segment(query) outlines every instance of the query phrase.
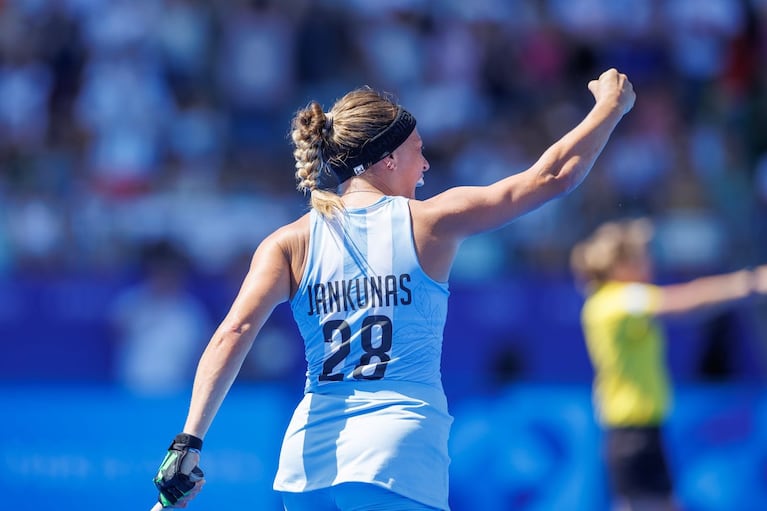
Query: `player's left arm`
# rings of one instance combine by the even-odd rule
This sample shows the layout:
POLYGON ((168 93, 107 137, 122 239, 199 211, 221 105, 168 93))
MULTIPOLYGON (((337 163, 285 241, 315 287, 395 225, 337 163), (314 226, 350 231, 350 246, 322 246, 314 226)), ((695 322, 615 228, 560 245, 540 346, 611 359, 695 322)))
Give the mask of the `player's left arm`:
POLYGON ((507 177, 487 186, 471 186, 451 188, 427 201, 433 221, 435 235, 441 238, 462 239, 472 235, 498 228, 554 199, 570 192, 580 184, 590 171, 620 120, 633 107, 635 96, 632 86, 626 76, 611 68, 587 86, 597 101, 584 119, 549 147, 529 169, 507 177))

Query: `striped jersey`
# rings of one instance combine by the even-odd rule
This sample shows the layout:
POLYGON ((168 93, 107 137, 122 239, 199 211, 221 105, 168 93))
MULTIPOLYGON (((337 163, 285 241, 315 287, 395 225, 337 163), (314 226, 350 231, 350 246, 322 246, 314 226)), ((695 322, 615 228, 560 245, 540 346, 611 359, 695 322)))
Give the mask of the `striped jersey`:
POLYGON ((414 245, 408 199, 401 197, 385 197, 365 208, 348 208, 330 219, 310 211, 310 236, 308 256, 301 282, 290 306, 305 344, 307 366, 304 398, 296 409, 284 439, 274 489, 299 493, 345 482, 370 482, 439 509, 448 509, 448 468, 447 439, 451 422, 442 385, 440 367, 443 331, 447 312, 448 286, 425 275, 418 261, 414 245))

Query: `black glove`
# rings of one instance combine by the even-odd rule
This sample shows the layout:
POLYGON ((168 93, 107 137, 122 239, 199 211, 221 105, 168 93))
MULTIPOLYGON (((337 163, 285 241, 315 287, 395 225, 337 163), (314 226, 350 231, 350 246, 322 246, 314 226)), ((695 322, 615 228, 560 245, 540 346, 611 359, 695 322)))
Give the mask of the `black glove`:
POLYGON ((172 442, 154 480, 155 485, 159 491, 158 499, 163 507, 171 507, 191 492, 197 482, 203 479, 204 475, 201 469, 195 465, 189 468, 189 465, 197 460, 187 459, 191 452, 199 454, 203 443, 201 439, 185 433, 179 433, 172 442))

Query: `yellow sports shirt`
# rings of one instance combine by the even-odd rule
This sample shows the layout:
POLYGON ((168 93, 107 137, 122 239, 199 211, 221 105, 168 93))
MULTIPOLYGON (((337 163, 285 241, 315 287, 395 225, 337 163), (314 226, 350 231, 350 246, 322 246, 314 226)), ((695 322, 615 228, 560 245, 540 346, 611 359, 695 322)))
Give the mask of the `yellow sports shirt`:
POLYGON ((588 350, 595 372, 593 391, 599 421, 605 426, 642 426, 657 425, 666 417, 670 400, 670 391, 665 359, 665 337, 659 325, 650 312, 661 298, 658 287, 647 284, 611 281, 606 283, 587 298, 582 310, 582 324, 588 350))

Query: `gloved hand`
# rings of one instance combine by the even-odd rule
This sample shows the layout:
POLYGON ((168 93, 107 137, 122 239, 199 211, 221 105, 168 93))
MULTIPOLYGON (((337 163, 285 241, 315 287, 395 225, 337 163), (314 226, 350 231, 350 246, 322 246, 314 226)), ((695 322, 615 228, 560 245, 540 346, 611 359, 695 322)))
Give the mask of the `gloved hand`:
POLYGON ((201 439, 185 433, 179 433, 172 442, 154 480, 155 485, 159 491, 158 499, 163 507, 184 507, 200 490, 204 482, 204 474, 198 465, 202 443, 201 439))

